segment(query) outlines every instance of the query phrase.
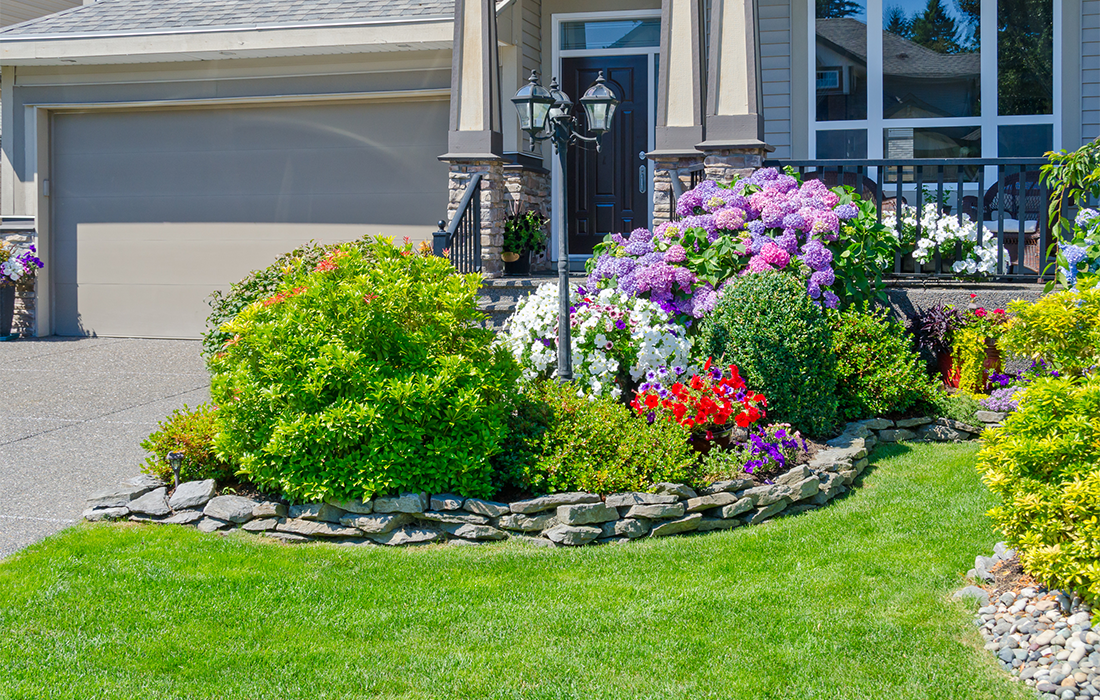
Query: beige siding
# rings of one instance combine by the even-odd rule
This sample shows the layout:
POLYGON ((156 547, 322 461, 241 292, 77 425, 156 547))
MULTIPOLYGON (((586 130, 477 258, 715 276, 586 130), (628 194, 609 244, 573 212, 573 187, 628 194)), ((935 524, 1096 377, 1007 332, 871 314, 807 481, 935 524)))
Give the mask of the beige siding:
POLYGON ((759 23, 762 81, 764 101, 765 141, 775 148, 771 158, 788 159, 792 157, 791 142, 791 9, 790 0, 759 0, 759 23))
POLYGON ((1 0, 0 5, 0 26, 7 26, 82 5, 82 0, 1 0))
POLYGON ((1081 74, 1082 142, 1088 142, 1100 136, 1100 0, 1082 0, 1081 49, 1081 74))

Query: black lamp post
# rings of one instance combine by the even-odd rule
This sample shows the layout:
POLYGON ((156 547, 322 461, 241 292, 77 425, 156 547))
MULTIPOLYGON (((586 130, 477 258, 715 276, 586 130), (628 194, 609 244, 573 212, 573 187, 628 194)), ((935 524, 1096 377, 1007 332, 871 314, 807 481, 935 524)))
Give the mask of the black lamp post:
POLYGON ((601 71, 596 80, 580 99, 581 106, 585 109, 589 130, 594 136, 585 136, 578 131, 578 121, 572 113, 573 103, 569 96, 559 89, 556 79, 552 81, 549 92, 540 85, 537 72, 532 71, 528 84, 522 87, 512 99, 519 115, 521 128, 535 141, 551 140, 559 160, 561 175, 554 184, 557 204, 552 213, 553 229, 558 241, 559 304, 558 333, 558 378, 563 382, 572 380, 571 334, 570 321, 568 242, 565 222, 567 209, 565 181, 567 170, 567 146, 578 141, 593 142, 599 152, 600 139, 610 128, 613 116, 620 101, 612 90, 608 87, 601 71))

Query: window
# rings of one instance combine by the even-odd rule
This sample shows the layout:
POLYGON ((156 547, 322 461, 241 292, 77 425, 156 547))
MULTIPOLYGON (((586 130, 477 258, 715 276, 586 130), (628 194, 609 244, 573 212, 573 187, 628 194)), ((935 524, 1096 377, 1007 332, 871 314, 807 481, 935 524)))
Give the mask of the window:
POLYGON ((814 65, 812 131, 816 158, 957 158, 1037 156, 1056 145, 1055 0, 814 0, 814 65))

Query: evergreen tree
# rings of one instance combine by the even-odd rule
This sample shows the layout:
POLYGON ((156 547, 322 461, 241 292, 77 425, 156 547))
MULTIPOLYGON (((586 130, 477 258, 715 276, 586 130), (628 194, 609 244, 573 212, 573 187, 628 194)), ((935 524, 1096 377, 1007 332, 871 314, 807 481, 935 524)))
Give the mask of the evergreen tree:
POLYGON ((911 21, 907 16, 903 9, 897 6, 891 6, 886 13, 885 31, 889 33, 904 39, 909 39, 911 35, 911 21))
POLYGON ((816 4, 816 17, 819 19, 827 19, 838 18, 861 15, 864 11, 864 7, 863 3, 856 0, 815 0, 816 4))
POLYGON ((913 20, 911 27, 912 34, 910 38, 913 42, 940 53, 949 54, 958 53, 963 50, 957 40, 958 29, 954 19, 947 12, 941 0, 929 0, 925 11, 913 20))

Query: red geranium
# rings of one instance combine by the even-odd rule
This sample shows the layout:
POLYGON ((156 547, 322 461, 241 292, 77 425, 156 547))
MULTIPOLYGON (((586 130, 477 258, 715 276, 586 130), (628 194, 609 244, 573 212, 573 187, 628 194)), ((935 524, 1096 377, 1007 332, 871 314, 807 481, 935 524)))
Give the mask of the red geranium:
POLYGON ((748 390, 735 365, 730 365, 725 372, 713 366, 709 357, 702 372, 691 377, 686 384, 677 382, 668 387, 651 382, 645 391, 637 393, 631 405, 640 416, 645 416, 651 423, 659 415, 692 429, 711 433, 714 428, 726 425, 732 418, 739 427, 747 427, 762 418, 767 404, 765 397, 761 394, 748 390))

